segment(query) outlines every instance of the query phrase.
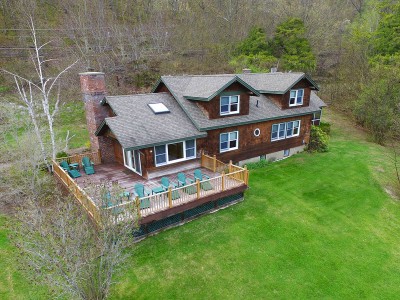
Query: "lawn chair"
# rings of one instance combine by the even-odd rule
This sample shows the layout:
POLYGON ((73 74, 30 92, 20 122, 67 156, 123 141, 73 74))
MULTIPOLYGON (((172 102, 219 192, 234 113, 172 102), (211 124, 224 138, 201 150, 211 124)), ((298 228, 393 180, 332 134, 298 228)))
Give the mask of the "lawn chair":
MULTIPOLYGON (((210 177, 202 173, 200 169, 195 169, 194 172, 194 178, 197 180, 201 181, 210 179, 210 177)), ((204 182, 200 182, 202 183, 200 185, 203 190, 206 191, 213 189, 213 188, 210 182, 208 181, 204 182)))
POLYGON ((68 164, 64 159, 60 164, 61 168, 63 168, 71 177, 75 179, 76 178, 81 177, 81 175, 79 171, 74 169, 71 169, 68 164))
MULTIPOLYGON (((191 184, 195 182, 192 179, 188 178, 185 177, 187 176, 183 173, 178 173, 177 176, 178 182, 178 186, 185 186, 188 184, 187 182, 188 180, 190 185, 191 184)), ((195 186, 192 185, 187 187, 184 190, 184 192, 191 195, 191 194, 195 194, 197 191, 195 186)))
MULTIPOLYGON (((170 186, 175 189, 176 187, 177 189, 177 184, 173 182, 170 182, 169 178, 167 177, 162 177, 161 180, 161 184, 163 189, 166 191, 168 190, 170 186)), ((180 195, 178 191, 177 190, 173 190, 171 194, 171 196, 172 200, 176 200, 176 199, 180 198, 180 195)))
MULTIPOLYGON (((151 193, 150 191, 146 190, 143 184, 139 183, 136 183, 134 187, 134 194, 136 197, 143 198, 150 195, 151 193)), ((140 199, 140 209, 149 208, 150 208, 150 199, 148 198, 144 199, 140 199)))
POLYGON ((124 207, 116 207, 117 205, 122 203, 122 201, 120 200, 115 203, 112 200, 111 193, 108 191, 102 195, 102 203, 103 201, 102 207, 105 208, 111 208, 111 214, 115 215, 119 215, 120 214, 124 211, 124 207))
POLYGON ((82 165, 86 174, 89 175, 91 175, 95 173, 94 167, 94 163, 90 161, 89 157, 86 156, 82 158, 82 165))

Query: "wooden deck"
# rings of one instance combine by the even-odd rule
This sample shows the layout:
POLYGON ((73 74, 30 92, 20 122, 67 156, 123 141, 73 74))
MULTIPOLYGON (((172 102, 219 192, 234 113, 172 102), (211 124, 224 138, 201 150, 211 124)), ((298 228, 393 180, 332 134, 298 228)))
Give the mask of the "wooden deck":
POLYGON ((193 164, 188 164, 181 166, 181 168, 172 167, 171 169, 165 169, 159 172, 158 176, 147 180, 134 172, 119 164, 115 163, 110 163, 108 164, 104 164, 96 165, 95 168, 96 173, 92 175, 87 175, 81 170, 82 177, 76 179, 77 184, 84 189, 95 202, 98 206, 100 204, 99 197, 93 193, 91 191, 88 187, 106 182, 111 184, 111 183, 115 182, 126 191, 133 193, 135 184, 142 183, 148 191, 161 186, 161 178, 165 176, 169 178, 171 182, 177 183, 177 173, 181 172, 185 174, 187 178, 194 180, 194 169, 201 169, 202 173, 211 177, 215 177, 221 174, 216 172, 215 173, 205 168, 200 167, 199 163, 193 164))
MULTIPOLYGON (((119 164, 101 164, 100 159, 95 160, 99 155, 93 152, 90 159, 95 162, 95 174, 87 176, 81 168, 80 172, 82 176, 73 180, 66 171, 62 169, 57 161, 52 162, 54 174, 70 191, 81 204, 92 218, 101 226, 101 210, 109 210, 121 220, 134 218, 138 217, 140 223, 152 222, 199 206, 213 201, 216 207, 220 205, 216 201, 225 197, 242 194, 248 184, 248 170, 231 164, 225 164, 214 157, 207 156, 203 152, 200 160, 194 160, 179 164, 176 164, 155 169, 148 180, 119 164), (192 184, 188 181, 185 186, 171 187, 167 190, 161 190, 161 177, 168 177, 171 183, 177 183, 177 176, 179 172, 185 173, 187 179, 192 179, 192 184), (138 183, 143 184, 150 195, 141 198, 137 197, 134 192, 134 186, 138 183), (200 181, 194 181, 194 169, 201 169, 202 173, 211 178, 200 181), (109 194, 108 198, 104 199, 104 192, 109 194), (124 191, 130 193, 122 193, 124 191)), ((71 163, 80 159, 75 157, 69 157, 61 159, 71 163)))

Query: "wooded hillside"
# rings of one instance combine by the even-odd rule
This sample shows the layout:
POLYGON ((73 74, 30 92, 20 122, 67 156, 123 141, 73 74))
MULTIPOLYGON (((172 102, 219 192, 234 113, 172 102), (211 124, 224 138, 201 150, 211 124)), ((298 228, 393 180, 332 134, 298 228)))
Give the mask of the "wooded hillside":
MULTIPOLYGON (((136 0, 132 1, 120 0, 0 0, 0 55, 1 63, 5 68, 17 71, 28 57, 31 44, 27 14, 33 15, 39 37, 43 41, 52 41, 43 54, 50 57, 70 61, 80 57, 80 65, 76 67, 76 71, 81 71, 89 68, 115 74, 114 81, 118 80, 119 85, 126 85, 128 89, 149 86, 159 74, 206 73, 219 73, 236 71, 228 62, 237 44, 247 36, 251 28, 255 26, 261 27, 269 38, 275 34, 276 27, 290 17, 296 17, 303 21, 305 26, 305 34, 317 59, 317 67, 313 73, 326 76, 338 63, 342 36, 346 26, 350 22, 358 15, 364 4, 362 0, 345 1, 289 0, 274 1, 206 0, 136 0)), ((7 85, 3 76, 2 85, 7 85)), ((50 66, 57 66, 53 61, 50 66)))

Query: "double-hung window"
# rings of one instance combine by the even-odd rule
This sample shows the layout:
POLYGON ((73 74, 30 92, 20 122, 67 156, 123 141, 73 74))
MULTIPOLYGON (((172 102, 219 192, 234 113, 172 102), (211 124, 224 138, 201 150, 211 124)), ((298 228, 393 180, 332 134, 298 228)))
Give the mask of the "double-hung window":
POLYGON ((271 141, 281 140, 287 138, 298 136, 299 136, 300 132, 300 120, 296 120, 298 121, 292 121, 283 123, 275 124, 272 125, 271 136, 271 141))
POLYGON ((321 110, 317 112, 316 112, 313 114, 312 125, 319 125, 320 123, 322 111, 321 110))
POLYGON ((238 138, 239 136, 238 131, 232 131, 234 132, 224 133, 220 134, 220 152, 224 152, 232 150, 238 149, 238 138))
POLYGON ((299 89, 295 90, 291 90, 290 93, 289 105, 290 107, 294 106, 298 106, 303 104, 304 90, 305 89, 299 89))
POLYGON ((272 141, 277 140, 284 139, 285 137, 285 133, 286 123, 278 123, 280 124, 276 124, 272 125, 272 129, 271 138, 272 141))
POLYGON ((239 112, 239 104, 240 102, 239 95, 234 95, 232 96, 221 96, 220 99, 220 115, 238 114, 239 112))

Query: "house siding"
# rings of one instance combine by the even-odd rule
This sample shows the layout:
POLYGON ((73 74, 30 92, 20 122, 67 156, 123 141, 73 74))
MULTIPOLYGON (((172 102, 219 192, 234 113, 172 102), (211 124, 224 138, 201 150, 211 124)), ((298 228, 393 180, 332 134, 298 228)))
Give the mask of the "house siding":
POLYGON ((236 82, 231 85, 224 90, 224 92, 238 91, 240 96, 240 108, 238 114, 227 115, 221 116, 220 113, 220 101, 221 93, 209 101, 196 101, 196 103, 209 119, 213 119, 230 117, 234 116, 247 115, 249 114, 249 100, 250 98, 249 91, 245 88, 241 84, 236 82))
POLYGON ((308 143, 309 141, 310 130, 312 115, 305 115, 307 116, 293 117, 247 125, 237 126, 227 128, 208 131, 208 137, 205 139, 197 139, 197 146, 198 150, 202 149, 210 155, 215 155, 222 161, 227 162, 230 160, 236 162, 271 153, 301 146, 308 143), (271 141, 271 133, 272 125, 283 122, 293 121, 300 120, 301 122, 299 136, 277 141, 271 141), (220 153, 219 149, 220 133, 232 132, 230 131, 239 131, 239 149, 220 153), (259 128, 261 132, 258 137, 254 136, 254 129, 259 128))
POLYGON ((304 89, 303 104, 304 105, 298 106, 294 106, 290 107, 289 104, 290 94, 290 90, 284 94, 283 95, 275 94, 265 94, 268 98, 272 100, 276 105, 282 109, 288 109, 302 107, 308 107, 310 103, 310 99, 311 93, 310 83, 305 78, 300 81, 291 88, 292 89, 304 89))

